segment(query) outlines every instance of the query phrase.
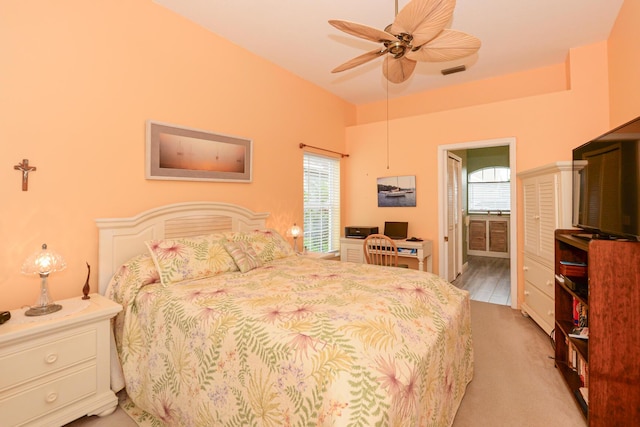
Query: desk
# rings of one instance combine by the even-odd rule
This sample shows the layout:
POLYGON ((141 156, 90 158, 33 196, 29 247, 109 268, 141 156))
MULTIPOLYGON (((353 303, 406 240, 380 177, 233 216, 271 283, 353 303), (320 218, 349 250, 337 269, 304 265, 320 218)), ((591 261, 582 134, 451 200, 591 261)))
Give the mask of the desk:
MULTIPOLYGON (((403 240, 394 240, 398 249, 398 257, 418 259, 418 269, 425 272, 424 265, 425 259, 427 266, 425 271, 432 272, 432 240, 424 240, 419 242, 403 240)), ((364 239, 350 238, 340 238, 341 246, 340 252, 341 254, 341 261, 345 261, 361 263, 365 263, 363 245, 364 239)))

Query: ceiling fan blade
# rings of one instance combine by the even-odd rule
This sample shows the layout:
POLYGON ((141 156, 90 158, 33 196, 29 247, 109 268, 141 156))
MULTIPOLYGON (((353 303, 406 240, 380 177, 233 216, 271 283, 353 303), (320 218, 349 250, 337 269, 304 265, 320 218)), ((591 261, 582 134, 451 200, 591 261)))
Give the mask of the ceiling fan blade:
POLYGON ((445 29, 436 38, 425 44, 417 50, 409 52, 405 55, 407 58, 418 61, 439 62, 457 59, 465 57, 477 52, 481 45, 481 41, 476 37, 460 31, 445 29))
POLYGON ((455 7, 456 0, 412 0, 399 12, 389 30, 392 34, 407 33, 413 36, 413 46, 419 46, 429 41, 438 35, 450 21, 455 7))
POLYGON ((346 62, 332 70, 332 73, 336 73, 350 69, 365 63, 374 59, 386 53, 386 49, 377 49, 354 58, 346 62))
POLYGON ((380 42, 386 40, 393 41, 397 39, 393 35, 381 30, 366 25, 340 20, 328 20, 329 24, 342 31, 355 36, 358 37, 375 42, 380 42))
POLYGON ((384 61, 383 66, 383 74, 391 83, 401 83, 407 80, 412 75, 417 63, 415 60, 408 59, 404 57, 397 59, 391 56, 387 56, 384 61))

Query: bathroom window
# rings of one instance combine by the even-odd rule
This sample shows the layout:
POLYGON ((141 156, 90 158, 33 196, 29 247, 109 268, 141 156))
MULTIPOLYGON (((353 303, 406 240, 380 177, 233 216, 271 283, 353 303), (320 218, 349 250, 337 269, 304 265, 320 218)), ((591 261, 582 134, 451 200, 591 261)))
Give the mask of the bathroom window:
POLYGON ((485 213, 489 211, 493 213, 501 212, 506 213, 510 212, 511 201, 510 200, 510 168, 506 167, 488 167, 471 172, 468 176, 468 211, 471 213, 485 213))

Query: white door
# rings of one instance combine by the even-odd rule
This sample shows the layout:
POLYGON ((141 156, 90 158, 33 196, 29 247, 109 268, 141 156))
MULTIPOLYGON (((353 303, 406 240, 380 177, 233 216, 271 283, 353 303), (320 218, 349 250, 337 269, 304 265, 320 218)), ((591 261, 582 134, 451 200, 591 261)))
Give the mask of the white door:
POLYGON ((447 154, 447 181, 446 185, 447 199, 447 206, 446 227, 447 233, 445 240, 447 248, 446 253, 447 260, 446 279, 452 282, 462 271, 462 224, 461 175, 462 171, 461 162, 461 158, 449 152, 447 154))

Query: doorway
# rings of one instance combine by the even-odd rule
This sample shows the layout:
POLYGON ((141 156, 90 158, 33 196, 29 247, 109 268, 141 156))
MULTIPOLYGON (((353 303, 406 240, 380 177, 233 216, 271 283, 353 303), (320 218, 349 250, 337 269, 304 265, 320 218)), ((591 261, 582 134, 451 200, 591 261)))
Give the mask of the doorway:
MULTIPOLYGON (((510 249, 508 259, 506 259, 507 271, 504 270, 505 263, 501 264, 502 276, 506 276, 507 285, 510 290, 510 295, 509 299, 511 308, 517 308, 517 251, 516 220, 517 216, 516 207, 516 183, 515 138, 501 138, 491 140, 473 141, 454 144, 442 145, 438 147, 438 186, 439 228, 438 248, 439 258, 439 270, 444 277, 454 274, 458 277, 461 263, 458 258, 464 249, 463 243, 456 234, 451 232, 451 226, 455 224, 456 219, 465 218, 464 212, 461 207, 451 203, 452 186, 457 185, 451 181, 457 179, 452 176, 452 170, 455 166, 451 159, 450 152, 493 147, 508 147, 508 153, 511 178, 509 185, 510 197, 510 216, 501 218, 508 222, 508 244, 510 249), (456 212, 451 212, 452 208, 456 212)), ((478 274, 476 269, 476 274, 465 277, 465 284, 475 286, 469 282, 475 280, 474 276, 491 284, 494 279, 487 279, 487 274, 478 274)), ((474 260, 470 264, 467 256, 465 264, 471 268, 486 264, 484 258, 474 260)), ((486 270, 492 272, 495 268, 490 268, 486 270)), ((452 281, 448 276, 447 280, 452 281)))

